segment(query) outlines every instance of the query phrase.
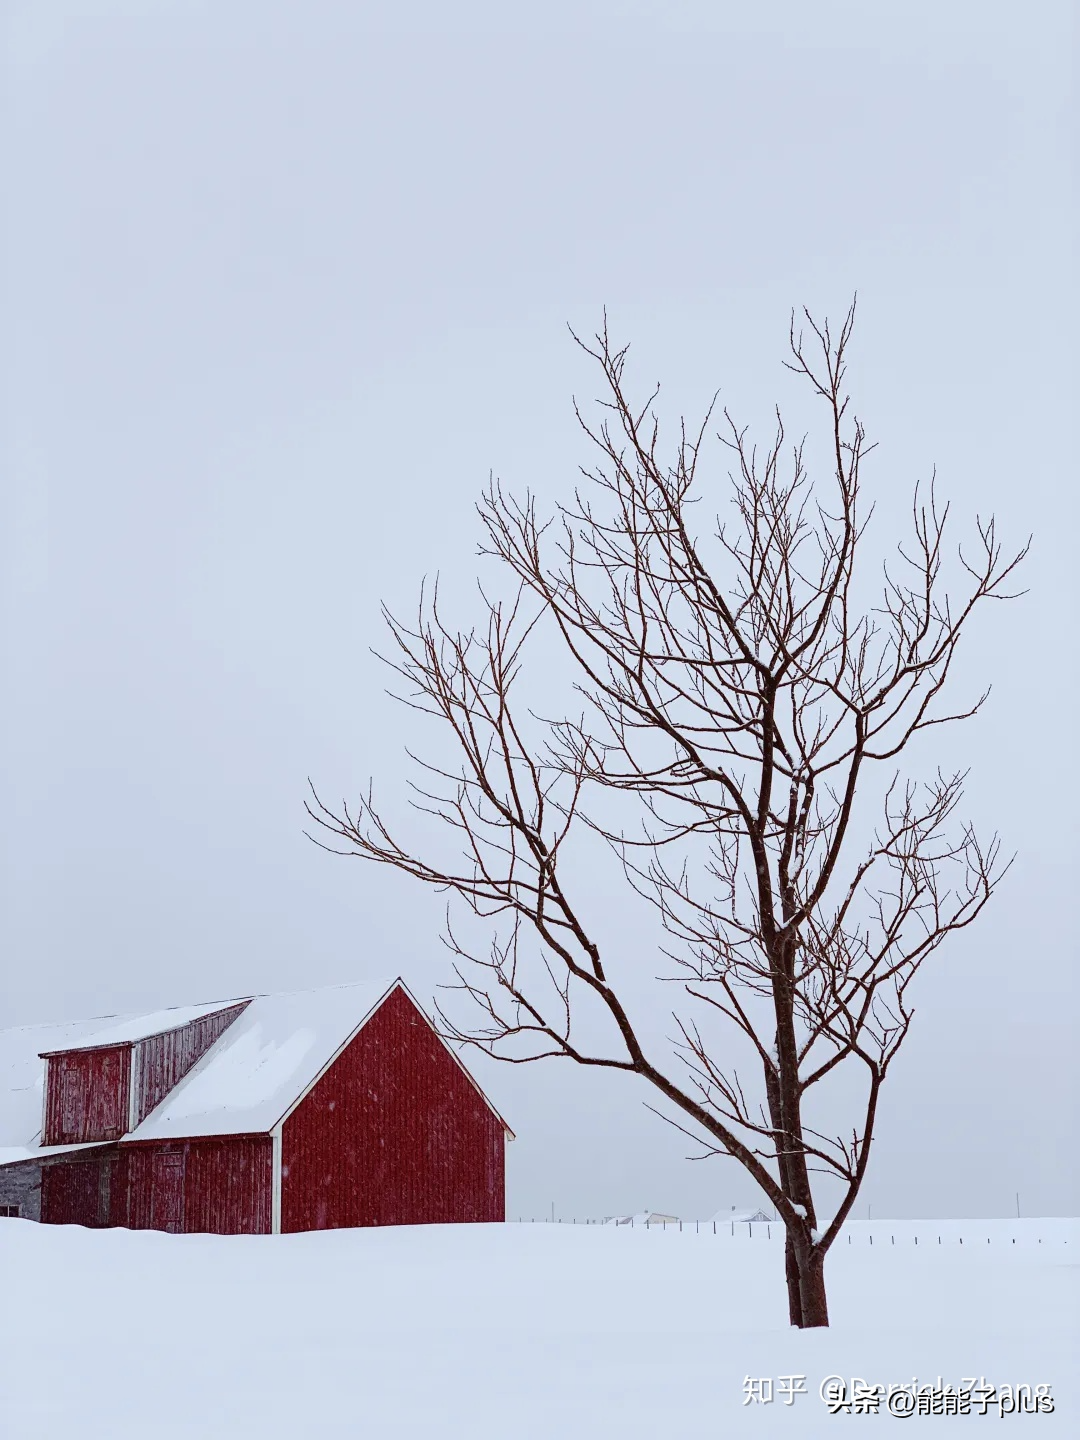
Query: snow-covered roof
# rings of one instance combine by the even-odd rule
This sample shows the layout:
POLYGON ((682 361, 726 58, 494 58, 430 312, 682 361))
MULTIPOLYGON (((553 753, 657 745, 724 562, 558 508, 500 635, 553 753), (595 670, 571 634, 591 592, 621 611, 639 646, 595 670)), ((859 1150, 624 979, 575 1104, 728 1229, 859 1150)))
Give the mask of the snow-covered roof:
POLYGON ((91 1149, 99 1149, 108 1142, 93 1141, 89 1142, 80 1142, 43 1147, 36 1143, 23 1146, 0 1146, 0 1167, 30 1160, 38 1160, 45 1156, 51 1156, 68 1152, 91 1149))
POLYGON ((185 1026, 193 1021, 235 1005, 244 1003, 248 996, 232 1000, 213 1002, 183 1007, 166 1008, 149 1014, 124 1017, 112 1017, 112 1022, 81 1036, 76 1043, 56 1048, 71 1049, 85 1049, 131 1043, 185 1026))
POLYGON ((762 1223, 771 1222, 772 1216, 762 1208, 737 1210, 733 1208, 728 1210, 719 1210, 711 1219, 717 1223, 762 1223))
POLYGON ((121 1143, 149 1140, 190 1139, 211 1135, 264 1134, 272 1130, 302 1098, 354 1034, 362 1027, 396 985, 410 993, 399 977, 385 976, 360 983, 323 989, 233 999, 159 1011, 149 1015, 109 1016, 70 1024, 21 1027, 0 1032, 0 1165, 76 1147, 39 1147, 46 1057, 58 1051, 133 1042, 242 1003, 246 1006, 176 1086, 121 1143))
POLYGON ((318 990, 255 997, 189 1072, 125 1140, 161 1140, 227 1134, 267 1133, 280 1121, 397 983, 396 977, 318 990))

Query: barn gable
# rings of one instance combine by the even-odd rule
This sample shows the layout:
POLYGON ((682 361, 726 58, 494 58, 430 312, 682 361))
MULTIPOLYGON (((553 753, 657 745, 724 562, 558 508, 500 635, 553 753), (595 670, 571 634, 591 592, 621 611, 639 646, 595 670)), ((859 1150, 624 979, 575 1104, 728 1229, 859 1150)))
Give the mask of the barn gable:
POLYGON ((280 1151, 280 1191, 276 1199, 275 1227, 283 1232, 357 1226, 504 1220, 504 1142, 512 1133, 451 1050, 446 1045, 400 981, 385 995, 304 1095, 297 1100, 276 1130, 280 1151))

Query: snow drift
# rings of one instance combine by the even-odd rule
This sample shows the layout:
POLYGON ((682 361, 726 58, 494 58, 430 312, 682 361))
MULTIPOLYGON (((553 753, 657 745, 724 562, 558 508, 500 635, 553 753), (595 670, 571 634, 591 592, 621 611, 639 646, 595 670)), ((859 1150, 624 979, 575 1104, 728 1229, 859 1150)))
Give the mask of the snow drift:
MULTIPOLYGON (((1078 1433, 1074 1382, 1078 1335, 1075 1257, 1080 1229, 1073 1221, 876 1222, 851 1226, 829 1258, 831 1330, 799 1333, 787 1327, 779 1227, 677 1229, 521 1224, 353 1230, 280 1237, 225 1237, 52 1227, 0 1220, 0 1433, 50 1440, 75 1434, 111 1440, 313 1436, 469 1440, 663 1440, 715 1435, 835 1436, 842 1419, 829 1414, 818 1389, 829 1374, 883 1384, 983 1378, 991 1385, 1050 1385, 1055 1412, 1012 1419, 1043 1434, 1078 1433), (747 1379, 780 1379, 805 1376, 805 1394, 745 1404, 747 1379)), ((883 1414, 854 1421, 860 1429, 893 1423, 883 1414)), ((975 1419, 916 1420, 914 1424, 968 1424, 975 1419)))

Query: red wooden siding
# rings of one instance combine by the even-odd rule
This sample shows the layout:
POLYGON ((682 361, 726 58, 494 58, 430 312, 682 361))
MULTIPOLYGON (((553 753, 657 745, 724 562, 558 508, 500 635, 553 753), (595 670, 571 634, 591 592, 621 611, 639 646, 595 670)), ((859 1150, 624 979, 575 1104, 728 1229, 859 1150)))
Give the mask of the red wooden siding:
POLYGON ((405 993, 398 988, 390 996, 299 1105, 283 1126, 281 1222, 282 1232, 355 1226, 504 1220, 504 1127, 405 993))
POLYGON ((272 1141, 266 1136, 185 1141, 161 1145, 109 1147, 105 1152, 52 1159, 44 1165, 42 1175, 41 1222, 92 1227, 117 1226, 184 1233, 203 1232, 226 1234, 270 1233, 271 1221, 272 1141))
POLYGON ((272 1142, 269 1136, 239 1136, 120 1147, 121 1182, 112 1188, 122 1195, 122 1206, 114 1204, 111 1223, 135 1229, 156 1229, 187 1233, 250 1234, 271 1232, 272 1142))
POLYGON ((107 1153, 88 1155, 84 1152, 79 1158, 60 1158, 45 1165, 42 1170, 41 1219, 44 1224, 77 1224, 97 1229, 109 1225, 117 1157, 115 1148, 111 1147, 107 1153))
POLYGON ((146 1038, 135 1045, 133 1056, 134 1096, 134 1126, 140 1123, 205 1053, 246 1006, 246 1002, 203 1017, 175 1030, 146 1038))
POLYGON ((131 1046, 121 1045, 90 1050, 73 1051, 50 1056, 46 1062, 46 1103, 42 1143, 46 1145, 117 1139, 127 1131, 131 1046))

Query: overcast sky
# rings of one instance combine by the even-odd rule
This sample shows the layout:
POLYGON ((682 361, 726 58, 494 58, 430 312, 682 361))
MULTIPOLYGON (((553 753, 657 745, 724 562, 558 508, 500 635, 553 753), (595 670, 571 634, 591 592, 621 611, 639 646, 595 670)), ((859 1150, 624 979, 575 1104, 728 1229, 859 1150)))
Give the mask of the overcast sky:
MULTIPOLYGON (((547 501, 566 495, 585 454, 570 403, 597 390, 565 327, 593 330, 605 305, 642 388, 662 380, 665 413, 696 412, 715 388, 739 416, 766 426, 795 383, 781 366, 792 305, 839 315, 857 289, 861 308, 849 379, 858 410, 878 446, 866 475, 887 514, 932 467, 960 514, 995 510, 1008 537, 1035 536, 1025 599, 979 620, 957 683, 994 682, 986 712, 939 753, 971 768, 966 811, 1019 856, 983 923, 953 940, 921 980, 914 1031, 891 1076, 864 1201, 878 1215, 1003 1215, 1076 1213, 1076 621, 1075 301, 1070 8, 1066 2, 743 3, 654 0, 515 6, 145 0, 109 4, 9 0, 3 30, 3 866, 0 1024, 76 1017, 402 972, 425 1002, 446 974, 438 901, 395 877, 319 853, 302 835, 306 775, 332 797, 356 795, 373 774, 386 812, 404 813, 407 732, 369 648, 381 644, 380 601, 409 608, 424 576, 440 570, 467 613, 479 531, 472 506, 490 470, 547 501)), ((687 1142, 646 1111, 632 1083, 552 1064, 476 1070, 520 1136, 511 1150, 509 1214, 597 1215, 647 1206, 695 1216, 756 1198, 732 1161, 686 1162, 687 1142)), ((598 889, 595 920, 642 1006, 654 968, 615 890, 598 889)))

